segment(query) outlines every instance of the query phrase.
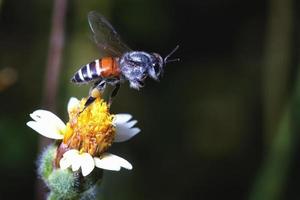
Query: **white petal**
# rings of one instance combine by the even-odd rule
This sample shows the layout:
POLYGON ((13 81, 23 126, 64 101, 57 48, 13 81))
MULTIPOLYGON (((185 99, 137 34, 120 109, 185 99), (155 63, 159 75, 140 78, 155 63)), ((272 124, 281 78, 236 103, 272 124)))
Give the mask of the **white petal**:
POLYGON ((128 140, 134 136, 141 131, 140 130, 139 128, 128 128, 128 125, 126 124, 116 124, 116 133, 114 142, 123 142, 128 140))
POLYGON ((132 128, 137 122, 136 120, 128 121, 133 117, 129 114, 116 114, 114 120, 114 124, 116 127, 116 134, 114 142, 122 142, 128 140, 140 132, 140 129, 138 128, 132 128))
POLYGON ((71 160, 69 158, 65 157, 63 157, 62 159, 61 157, 60 164, 60 168, 62 169, 66 169, 71 166, 71 160))
POLYGON ((81 163, 82 175, 85 176, 89 175, 91 173, 95 166, 95 163, 93 157, 88 153, 82 153, 84 154, 80 155, 81 159, 81 163))
POLYGON ((81 158, 79 154, 79 151, 74 149, 68 151, 63 154, 63 158, 66 158, 71 164, 73 172, 74 171, 80 170, 79 169, 81 165, 81 158))
POLYGON ((62 130, 66 127, 64 123, 61 119, 51 112, 46 110, 37 110, 30 114, 31 118, 38 122, 44 122, 50 125, 55 127, 60 130, 62 130))
POLYGON ((137 120, 134 120, 130 121, 126 123, 125 124, 126 127, 131 128, 137 123, 137 120))
POLYGON ((119 171, 121 169, 120 165, 117 164, 112 162, 109 162, 109 159, 101 158, 102 159, 95 157, 94 159, 96 167, 107 170, 115 171, 119 171))
POLYGON ((75 157, 74 158, 71 162, 72 162, 72 171, 76 171, 79 170, 80 167, 82 163, 81 162, 81 158, 79 155, 75 157))
POLYGON ((56 139, 58 140, 63 139, 63 135, 62 135, 60 130, 59 130, 55 127, 54 127, 49 124, 47 124, 44 122, 43 122, 30 121, 25 124, 40 134, 44 136, 52 139, 56 139))
POLYGON ((124 123, 128 121, 132 118, 132 115, 128 114, 116 114, 114 118, 114 123, 124 123))
POLYGON ((130 170, 132 169, 132 165, 129 162, 122 158, 118 156, 112 154, 106 153, 102 155, 101 158, 94 158, 96 167, 108 170, 119 171, 121 167, 123 167, 130 170))
POLYGON ((79 105, 80 101, 76 98, 75 97, 71 97, 68 103, 67 110, 68 108, 68 112, 69 112, 74 108, 79 105))
POLYGON ((69 158, 73 159, 74 158, 78 155, 79 155, 79 151, 75 149, 73 149, 66 151, 63 155, 63 157, 69 158))

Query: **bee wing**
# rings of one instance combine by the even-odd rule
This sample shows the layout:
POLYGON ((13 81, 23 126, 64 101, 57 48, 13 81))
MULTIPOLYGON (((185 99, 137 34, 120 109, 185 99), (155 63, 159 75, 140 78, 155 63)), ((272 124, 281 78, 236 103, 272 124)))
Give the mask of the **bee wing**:
POLYGON ((119 35, 115 30, 111 24, 99 13, 95 11, 90 11, 88 15, 88 19, 89 25, 93 34, 93 38, 98 47, 102 52, 112 56, 120 56, 125 52, 131 51, 129 47, 123 42, 122 41, 119 35))

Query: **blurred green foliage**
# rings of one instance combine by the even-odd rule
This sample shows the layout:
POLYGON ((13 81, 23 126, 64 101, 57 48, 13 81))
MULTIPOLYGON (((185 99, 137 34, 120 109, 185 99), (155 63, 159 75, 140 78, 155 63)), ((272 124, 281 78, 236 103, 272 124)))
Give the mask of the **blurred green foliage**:
MULTIPOLYGON (((299 142, 299 105, 297 81, 299 37, 295 32, 299 29, 298 18, 299 3, 295 1, 273 0, 268 1, 206 0, 200 1, 142 0, 104 0, 82 1, 77 0, 68 2, 64 50, 58 98, 58 115, 67 120, 66 106, 69 96, 83 97, 87 95, 90 86, 77 86, 70 83, 70 78, 79 67, 101 56, 91 39, 86 16, 89 10, 97 10, 105 15, 132 49, 154 51, 165 55, 179 43, 180 48, 176 54, 182 60, 177 63, 171 63, 166 66, 165 75, 159 83, 147 79, 145 88, 140 91, 130 90, 127 84, 123 85, 112 107, 114 113, 127 112, 133 114, 142 130, 141 134, 128 142, 114 145, 110 151, 128 159, 134 166, 133 171, 105 172, 103 183, 103 198, 108 199, 249 199, 299 199, 298 186, 300 182, 299 142)), ((1 0, 0 5, 0 76, 3 68, 12 69, 18 80, 5 86, 0 92, 1 109, 0 116, 0 146, 2 154, 0 169, 1 182, 0 199, 17 199, 21 194, 23 198, 34 199, 36 174, 35 161, 38 155, 38 144, 39 136, 25 125, 31 112, 42 107, 41 104, 48 48, 53 1, 23 0, 1 0)), ((4 82, 0 79, 0 88, 4 82)))

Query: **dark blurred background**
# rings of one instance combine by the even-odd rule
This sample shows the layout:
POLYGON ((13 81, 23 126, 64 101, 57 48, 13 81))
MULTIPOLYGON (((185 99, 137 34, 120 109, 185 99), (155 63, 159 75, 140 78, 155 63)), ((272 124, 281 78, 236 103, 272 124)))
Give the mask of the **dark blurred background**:
POLYGON ((111 172, 106 170, 103 183, 103 198, 116 200, 135 199, 203 199, 208 200, 231 199, 299 199, 300 169, 299 127, 300 117, 299 35, 299 2, 295 0, 243 0, 184 0, 114 0, 69 1, 66 6, 64 42, 59 72, 57 94, 53 102, 44 103, 48 93, 45 89, 46 79, 53 75, 46 72, 54 2, 49 0, 40 1, 36 0, 20 1, 14 0, 0 0, 0 147, 1 151, 0 166, 0 199, 34 199, 37 175, 35 163, 38 156, 40 136, 24 124, 30 119, 29 114, 39 108, 50 109, 63 119, 67 120, 66 107, 69 97, 74 96, 80 98, 88 94, 89 85, 77 87, 69 81, 75 71, 81 66, 99 57, 99 53, 92 41, 86 16, 89 11, 96 10, 105 15, 132 49, 158 52, 166 56, 178 43, 180 47, 173 57, 180 57, 180 62, 167 64, 163 79, 158 83, 148 79, 145 87, 140 91, 131 90, 127 84, 123 85, 112 107, 114 113, 131 113, 139 121, 138 125, 143 131, 129 142, 114 145, 109 151, 128 159, 135 166, 132 171, 111 172))

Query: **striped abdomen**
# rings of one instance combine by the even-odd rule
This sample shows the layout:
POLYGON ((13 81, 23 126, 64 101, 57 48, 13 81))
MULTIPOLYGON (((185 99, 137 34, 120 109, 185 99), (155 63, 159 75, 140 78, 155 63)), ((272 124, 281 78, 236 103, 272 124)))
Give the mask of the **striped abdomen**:
POLYGON ((118 58, 110 57, 104 57, 100 59, 98 59, 80 68, 75 74, 72 78, 71 81, 75 83, 84 83, 92 81, 101 78, 115 77, 119 77, 120 73, 119 67, 118 58))

